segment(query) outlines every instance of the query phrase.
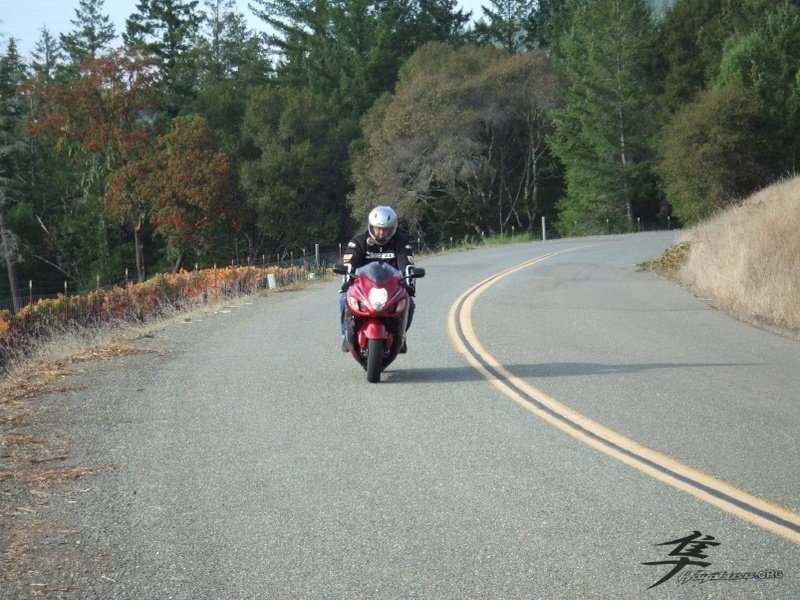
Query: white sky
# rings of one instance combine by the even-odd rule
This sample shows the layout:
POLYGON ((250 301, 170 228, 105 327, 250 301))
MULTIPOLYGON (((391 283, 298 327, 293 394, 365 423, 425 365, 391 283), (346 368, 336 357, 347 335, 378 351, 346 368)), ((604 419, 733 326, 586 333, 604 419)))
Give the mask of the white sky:
MULTIPOLYGON (((76 9, 79 5, 79 0, 0 0, 0 55, 5 54, 9 38, 14 37, 21 56, 27 60, 36 43, 40 39, 42 27, 46 27, 57 40, 60 33, 70 33, 74 28, 71 21, 76 19, 76 9)), ((110 16, 118 36, 123 31, 125 21, 134 11, 138 0, 105 0, 102 12, 110 16)), ((245 15, 251 28, 256 31, 262 31, 266 25, 254 16, 248 8, 248 0, 236 0, 236 5, 239 12, 245 15)), ((459 4, 465 10, 472 11, 473 19, 481 14, 481 3, 489 4, 488 0, 460 0, 459 4)))

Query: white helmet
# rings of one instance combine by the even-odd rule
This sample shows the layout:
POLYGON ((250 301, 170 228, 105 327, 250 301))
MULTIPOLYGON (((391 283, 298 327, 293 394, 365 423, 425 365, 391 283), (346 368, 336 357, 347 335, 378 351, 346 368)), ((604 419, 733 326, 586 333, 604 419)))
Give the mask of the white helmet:
POLYGON ((391 207, 385 206, 377 206, 370 212, 368 220, 369 224, 368 231, 371 236, 381 245, 386 244, 393 236, 397 230, 398 222, 397 216, 395 212, 391 207), (381 229, 380 234, 375 233, 377 229, 381 229))

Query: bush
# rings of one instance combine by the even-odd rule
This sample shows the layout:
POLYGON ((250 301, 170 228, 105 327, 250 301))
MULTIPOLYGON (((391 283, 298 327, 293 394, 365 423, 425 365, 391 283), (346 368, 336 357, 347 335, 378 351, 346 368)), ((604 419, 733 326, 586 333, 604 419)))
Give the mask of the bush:
POLYGON ((756 102, 745 88, 738 84, 731 84, 702 94, 697 101, 679 110, 665 129, 660 148, 661 158, 658 170, 664 180, 666 193, 674 214, 686 225, 694 224, 745 197, 770 181, 770 153, 762 139, 764 122, 756 102))
POLYGON ((117 286, 107 290, 97 290, 85 295, 59 296, 53 299, 44 299, 26 306, 13 316, 9 311, 0 311, 0 362, 4 361, 9 353, 22 350, 32 336, 40 339, 66 327, 82 327, 106 323, 140 321, 159 317, 174 311, 233 296, 251 293, 265 287, 264 283, 268 275, 274 275, 279 285, 283 286, 306 278, 306 267, 293 267, 285 268, 230 267, 190 272, 184 271, 172 275, 160 274, 143 283, 128 283, 125 287, 117 286))

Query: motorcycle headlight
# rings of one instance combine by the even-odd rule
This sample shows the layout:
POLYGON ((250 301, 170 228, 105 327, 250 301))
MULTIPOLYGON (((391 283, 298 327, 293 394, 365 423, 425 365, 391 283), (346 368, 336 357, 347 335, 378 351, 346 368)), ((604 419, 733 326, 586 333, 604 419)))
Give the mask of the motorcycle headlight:
POLYGON ((370 290, 368 295, 368 299, 373 308, 377 311, 381 311, 385 306, 388 300, 388 293, 386 289, 382 288, 374 288, 370 290))
POLYGON ((356 298, 352 296, 348 296, 347 300, 350 307, 354 312, 362 310, 357 299, 356 298))

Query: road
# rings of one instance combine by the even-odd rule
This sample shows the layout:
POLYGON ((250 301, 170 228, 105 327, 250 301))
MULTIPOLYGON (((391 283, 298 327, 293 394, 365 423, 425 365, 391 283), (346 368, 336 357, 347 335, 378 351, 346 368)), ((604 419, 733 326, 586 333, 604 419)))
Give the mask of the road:
POLYGON ((74 588, 68 598, 278 598, 572 599, 653 598, 800 598, 800 542, 790 529, 767 525, 714 502, 722 486, 736 498, 756 499, 791 523, 800 513, 800 404, 800 344, 731 319, 678 287, 635 266, 669 246, 675 234, 667 232, 525 244, 450 253, 423 259, 428 276, 418 284, 417 311, 407 354, 398 358, 378 384, 367 384, 364 371, 338 347, 337 282, 320 282, 303 291, 256 299, 169 325, 137 343, 145 353, 83 365, 74 382, 86 389, 49 397, 77 464, 115 467, 54 490, 46 517, 72 531, 63 551, 72 561, 57 584, 74 588), (535 404, 549 401, 582 425, 599 428, 613 440, 692 474, 711 487, 707 497, 633 463, 543 418, 535 404), (457 309, 466 292, 499 273, 538 258, 542 259, 490 281, 457 309), (761 572, 757 580, 736 575, 761 572), (676 575, 648 590, 675 569, 676 575), (517 380, 517 392, 503 386, 517 380))

